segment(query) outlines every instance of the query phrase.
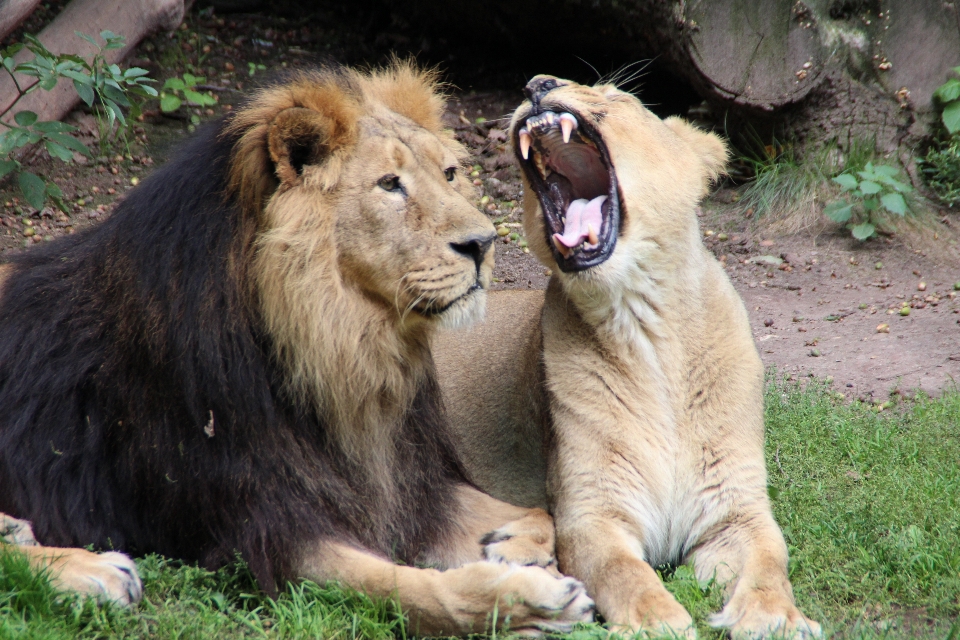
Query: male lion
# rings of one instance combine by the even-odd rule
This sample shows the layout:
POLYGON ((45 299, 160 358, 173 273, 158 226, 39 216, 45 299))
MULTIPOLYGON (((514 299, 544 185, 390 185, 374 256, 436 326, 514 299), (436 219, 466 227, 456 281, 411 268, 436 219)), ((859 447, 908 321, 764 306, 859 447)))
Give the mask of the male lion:
POLYGON ((7 537, 39 565, 49 565, 62 586, 123 603, 137 601, 141 592, 134 565, 123 554, 37 546, 25 518, 43 543, 66 547, 89 545, 137 553, 156 552, 216 567, 240 552, 266 591, 275 591, 277 582, 294 578, 334 579, 378 597, 398 596, 414 632, 433 634, 479 633, 508 618, 515 631, 565 631, 593 614, 580 582, 554 574, 552 521, 544 511, 513 507, 483 494, 467 482, 444 416, 429 347, 434 326, 466 323, 481 314, 492 269, 492 225, 468 200, 473 189, 458 170, 464 151, 441 126, 443 103, 433 74, 399 63, 371 74, 335 68, 303 74, 260 91, 232 117, 196 137, 181 154, 133 191, 102 226, 28 252, 3 267, 0 301, 0 508, 7 537))
POLYGON ((557 527, 557 552, 561 570, 584 581, 601 614, 613 624, 637 630, 695 635, 691 617, 663 586, 652 566, 690 560, 700 579, 726 582, 726 605, 711 623, 730 628, 734 636, 817 636, 821 629, 796 608, 787 573, 787 549, 768 502, 763 444, 763 372, 742 303, 719 264, 701 244, 695 211, 711 180, 723 169, 727 152, 721 140, 673 117, 661 122, 634 97, 609 85, 590 87, 539 75, 524 89, 527 99, 513 115, 511 135, 524 180, 524 228, 532 250, 555 273, 544 296, 542 292, 505 292, 488 300, 488 323, 465 337, 443 336, 435 353, 441 384, 468 470, 481 488, 515 504, 552 507, 557 527))

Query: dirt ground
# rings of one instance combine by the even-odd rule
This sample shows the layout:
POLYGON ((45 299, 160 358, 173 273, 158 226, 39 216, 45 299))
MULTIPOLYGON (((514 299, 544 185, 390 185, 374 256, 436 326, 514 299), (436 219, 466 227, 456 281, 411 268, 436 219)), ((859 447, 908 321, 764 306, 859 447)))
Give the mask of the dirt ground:
MULTIPOLYGON (((960 380, 960 300, 953 284, 960 282, 960 260, 955 231, 960 221, 954 212, 939 211, 940 228, 859 243, 829 225, 797 235, 777 235, 744 214, 737 201, 742 189, 719 187, 703 204, 700 218, 705 242, 723 264, 748 309, 758 347, 765 363, 792 377, 815 376, 829 380, 838 393, 881 405, 897 393, 909 394, 918 389, 934 394, 960 380)), ((150 38, 139 47, 128 64, 145 67, 158 79, 186 70, 206 76, 204 87, 220 101, 212 110, 193 109, 167 116, 148 103, 144 118, 134 126, 127 143, 109 146, 89 160, 77 156, 78 163, 61 164, 40 151, 27 160, 30 170, 54 179, 63 189, 71 211, 34 210, 24 203, 10 180, 0 183, 0 263, 10 254, 93 225, 110 214, 117 200, 170 154, 178 140, 189 134, 191 114, 207 120, 229 112, 245 92, 273 70, 303 66, 316 60, 315 50, 339 53, 344 37, 315 24, 241 15, 219 16, 208 10, 192 12, 182 30, 150 38)), ((477 202, 504 234, 498 241, 494 288, 545 288, 549 272, 527 252, 522 234, 519 175, 506 148, 506 119, 521 98, 519 85, 499 92, 453 92, 446 121, 472 152, 470 175, 478 190, 477 202)), ((92 114, 77 110, 70 118, 83 142, 97 148, 97 122, 92 114)))

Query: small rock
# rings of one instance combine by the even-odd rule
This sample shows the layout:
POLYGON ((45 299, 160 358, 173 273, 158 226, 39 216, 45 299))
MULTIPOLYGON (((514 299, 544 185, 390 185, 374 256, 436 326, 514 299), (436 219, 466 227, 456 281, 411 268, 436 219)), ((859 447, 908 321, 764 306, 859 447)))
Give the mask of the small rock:
POLYGON ((879 270, 883 268, 883 263, 879 261, 877 262, 876 262, 874 266, 876 270, 879 270))
POLYGON ((774 321, 772 318, 768 318, 764 320, 764 326, 767 327, 771 327, 774 325, 774 321))
POLYGON ((890 332, 890 328, 888 324, 886 323, 880 323, 876 328, 876 332, 879 333, 888 333, 890 332))
POLYGON ((900 308, 899 314, 902 316, 909 316, 910 314, 910 309, 908 306, 904 306, 900 308))
POLYGON ((809 356, 814 357, 819 357, 822 355, 820 350, 818 349, 813 349, 809 352, 809 356))
POLYGON ((926 283, 922 281, 918 283, 917 288, 919 291, 925 291, 927 287, 926 283))
POLYGON ((759 244, 760 246, 765 247, 770 247, 775 245, 775 242, 771 240, 762 240, 759 244))

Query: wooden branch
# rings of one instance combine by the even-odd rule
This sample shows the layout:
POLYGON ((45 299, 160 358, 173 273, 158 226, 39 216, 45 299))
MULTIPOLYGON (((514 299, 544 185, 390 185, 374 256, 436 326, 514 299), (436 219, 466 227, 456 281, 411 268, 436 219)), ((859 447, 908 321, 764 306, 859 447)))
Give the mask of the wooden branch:
MULTIPOLYGON (((94 46, 74 34, 78 31, 98 38, 101 30, 109 30, 125 37, 125 47, 103 52, 109 64, 119 62, 146 36, 158 30, 173 30, 182 21, 185 11, 184 0, 73 0, 63 10, 37 37, 53 54, 73 53, 89 59, 97 52, 94 46)), ((40 120, 60 120, 78 103, 79 98, 69 79, 63 79, 52 91, 36 90, 22 98, 13 109, 4 116, 3 121, 11 122, 16 112, 27 109, 38 114, 40 120)), ((13 79, 7 73, 0 78, 0 112, 4 111, 15 101, 18 94, 13 79)), ((20 86, 26 88, 36 84, 36 79, 28 76, 18 76, 20 86)), ((23 50, 17 57, 19 62, 28 59, 33 55, 23 50)))

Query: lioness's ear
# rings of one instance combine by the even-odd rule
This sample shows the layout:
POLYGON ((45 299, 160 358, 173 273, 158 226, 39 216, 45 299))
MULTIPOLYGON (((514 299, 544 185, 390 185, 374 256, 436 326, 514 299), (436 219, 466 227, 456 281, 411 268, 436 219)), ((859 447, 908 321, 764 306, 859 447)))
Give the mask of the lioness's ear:
POLYGON ((712 133, 703 131, 678 117, 670 117, 663 121, 669 127, 690 146, 693 151, 700 157, 704 164, 708 180, 714 180, 725 173, 725 168, 728 157, 728 148, 721 138, 712 133))
POLYGON ((293 107, 281 111, 269 126, 267 140, 270 157, 275 165, 277 177, 283 185, 290 186, 298 181, 305 165, 318 163, 330 152, 334 123, 327 117, 311 109, 299 107, 293 107))

